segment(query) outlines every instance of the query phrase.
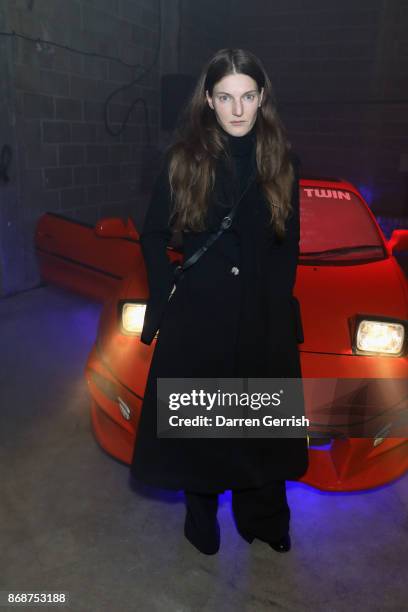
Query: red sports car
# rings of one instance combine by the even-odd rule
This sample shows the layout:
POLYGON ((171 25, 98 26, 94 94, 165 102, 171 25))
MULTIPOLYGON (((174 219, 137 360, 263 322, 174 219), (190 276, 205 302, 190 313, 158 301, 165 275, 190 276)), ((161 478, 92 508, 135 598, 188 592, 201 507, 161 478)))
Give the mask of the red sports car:
MULTIPOLYGON (((304 342, 299 345, 304 382, 306 414, 310 419, 309 438, 310 466, 302 481, 324 490, 351 490, 372 488, 399 477, 408 469, 408 436, 406 423, 407 403, 406 384, 408 380, 408 281, 392 253, 408 249, 408 230, 395 230, 387 243, 370 209, 357 189, 347 181, 301 179, 301 253, 294 292, 300 303, 304 342), (351 433, 353 425, 370 422, 369 436, 357 437, 351 433)), ((97 440, 107 452, 127 463, 131 461, 146 381, 155 341, 149 347, 139 342, 148 292, 146 273, 137 231, 131 219, 110 218, 100 220, 95 227, 52 213, 46 213, 39 220, 36 230, 36 246, 42 278, 104 302, 96 340, 87 362, 86 379, 90 390, 92 423, 97 440)), ((169 246, 168 255, 171 260, 182 260, 182 253, 169 246)))

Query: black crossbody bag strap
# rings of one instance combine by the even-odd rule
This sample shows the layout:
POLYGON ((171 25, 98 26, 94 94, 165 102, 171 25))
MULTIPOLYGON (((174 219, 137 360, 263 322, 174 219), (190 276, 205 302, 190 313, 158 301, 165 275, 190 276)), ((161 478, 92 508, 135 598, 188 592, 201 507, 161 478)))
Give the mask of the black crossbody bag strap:
POLYGON ((193 264, 197 262, 213 243, 221 236, 223 232, 231 226, 239 204, 249 187, 255 175, 253 171, 244 190, 237 201, 230 210, 229 214, 224 217, 218 230, 210 236, 204 245, 199 249, 181 265, 177 266, 174 271, 174 280, 176 284, 179 279, 186 269, 190 268, 193 264))

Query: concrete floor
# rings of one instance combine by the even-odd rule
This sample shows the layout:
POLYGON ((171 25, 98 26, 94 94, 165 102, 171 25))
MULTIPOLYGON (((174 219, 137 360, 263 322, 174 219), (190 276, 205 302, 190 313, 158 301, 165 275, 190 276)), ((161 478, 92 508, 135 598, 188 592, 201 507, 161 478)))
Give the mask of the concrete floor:
POLYGON ((220 497, 219 517, 222 533, 220 554, 208 557, 195 550, 183 537, 184 507, 182 494, 148 489, 134 490, 127 467, 103 453, 93 438, 88 409, 88 395, 83 373, 86 358, 94 340, 100 305, 57 288, 44 286, 0 301, 1 349, 0 389, 0 477, 1 487, 0 510, 0 591, 69 591, 71 611, 172 612, 261 612, 265 610, 306 611, 399 611, 407 608, 408 481, 406 477, 373 491, 342 494, 324 493, 295 482, 288 483, 288 497, 292 513, 292 552, 280 555, 258 540, 249 546, 236 532, 231 513, 229 492, 220 497))

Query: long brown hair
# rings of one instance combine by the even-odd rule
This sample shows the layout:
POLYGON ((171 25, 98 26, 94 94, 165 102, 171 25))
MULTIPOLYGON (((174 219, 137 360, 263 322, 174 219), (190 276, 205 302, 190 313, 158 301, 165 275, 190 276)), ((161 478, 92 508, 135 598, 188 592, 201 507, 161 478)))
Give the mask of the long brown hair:
POLYGON ((262 102, 255 121, 257 178, 270 208, 270 222, 279 238, 285 235, 285 222, 291 211, 291 194, 294 176, 289 154, 291 146, 286 136, 286 132, 277 112, 271 82, 259 59, 249 51, 241 49, 220 49, 205 65, 194 90, 180 117, 178 128, 175 133, 176 139, 169 149, 169 178, 174 205, 169 224, 175 218, 172 226, 175 231, 185 230, 200 231, 205 230, 205 219, 209 204, 209 197, 215 183, 215 171, 217 161, 226 150, 227 136, 219 125, 213 112, 208 105, 205 93, 207 89, 211 97, 214 85, 224 77, 233 74, 246 74, 256 81, 259 91, 264 88, 262 102))

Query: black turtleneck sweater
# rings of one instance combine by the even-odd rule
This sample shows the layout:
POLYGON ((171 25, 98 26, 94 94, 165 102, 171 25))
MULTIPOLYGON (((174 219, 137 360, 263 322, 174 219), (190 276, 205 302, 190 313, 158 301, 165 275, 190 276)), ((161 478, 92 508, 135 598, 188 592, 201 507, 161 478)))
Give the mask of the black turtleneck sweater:
MULTIPOLYGON (((216 207, 215 211, 216 219, 212 229, 218 229, 220 222, 246 187, 251 173, 254 169, 256 136, 255 135, 255 125, 245 136, 232 136, 223 130, 227 137, 226 158, 218 167, 216 207)), ((228 258, 235 265, 239 263, 240 253, 239 237, 233 223, 231 227, 225 231, 215 244, 221 256, 228 258)))
POLYGON ((232 171, 238 189, 236 193, 240 195, 245 188, 252 169, 251 160, 254 150, 256 142, 255 127, 254 125, 251 130, 246 134, 242 136, 234 136, 224 131, 227 136, 228 142, 228 148, 227 153, 232 163, 232 171))
POLYGON ((255 148, 256 142, 255 125, 245 136, 233 136, 222 130, 227 139, 225 153, 220 160, 217 168, 216 187, 216 214, 217 218, 225 216, 225 209, 229 209, 242 193, 246 186, 249 178, 256 165, 255 158, 255 148))
POLYGON ((254 152, 256 140, 255 133, 255 125, 249 132, 243 136, 233 136, 223 130, 227 137, 228 141, 226 154, 231 165, 230 168, 235 189, 235 197, 240 196, 247 184, 252 168, 252 155, 254 152))

